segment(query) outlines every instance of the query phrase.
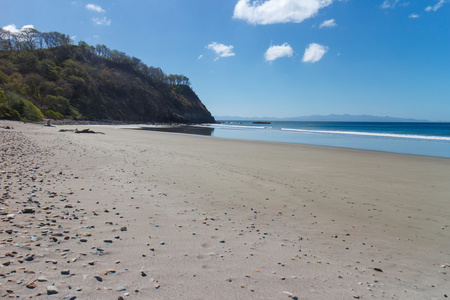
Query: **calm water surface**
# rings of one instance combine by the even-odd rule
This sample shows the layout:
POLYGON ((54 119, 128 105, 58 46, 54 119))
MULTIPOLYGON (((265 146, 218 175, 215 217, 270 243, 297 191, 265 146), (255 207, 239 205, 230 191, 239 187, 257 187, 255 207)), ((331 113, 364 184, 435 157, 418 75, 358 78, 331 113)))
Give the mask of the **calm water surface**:
POLYGON ((348 148, 379 151, 450 158, 450 123, 431 123, 425 122, 411 123, 357 122, 300 122, 292 121, 288 122, 276 121, 270 121, 270 123, 255 123, 251 121, 239 121, 225 120, 218 124, 207 124, 202 126, 213 129, 211 135, 215 137, 224 138, 252 140, 280 142, 295 143, 348 148))

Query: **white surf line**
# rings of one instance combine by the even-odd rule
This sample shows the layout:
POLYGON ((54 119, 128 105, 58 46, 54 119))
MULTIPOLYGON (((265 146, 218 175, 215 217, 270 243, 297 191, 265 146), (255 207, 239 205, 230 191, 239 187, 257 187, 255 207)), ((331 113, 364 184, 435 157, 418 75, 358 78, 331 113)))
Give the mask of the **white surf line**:
POLYGON ((450 137, 433 136, 415 135, 396 134, 380 133, 361 132, 343 131, 336 131, 314 130, 292 129, 288 128, 281 128, 281 130, 308 133, 318 133, 335 134, 354 135, 365 136, 388 137, 398 138, 417 139, 433 140, 450 141, 450 137))

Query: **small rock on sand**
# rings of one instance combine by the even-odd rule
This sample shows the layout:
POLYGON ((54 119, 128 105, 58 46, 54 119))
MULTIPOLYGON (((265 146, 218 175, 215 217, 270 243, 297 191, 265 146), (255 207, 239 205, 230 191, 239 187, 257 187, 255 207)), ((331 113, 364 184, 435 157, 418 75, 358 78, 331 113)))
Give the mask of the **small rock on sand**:
POLYGON ((32 281, 27 284, 26 285, 27 288, 32 289, 36 288, 38 283, 36 282, 39 280, 35 279, 37 280, 32 281))
POLYGON ((30 214, 35 213, 35 208, 33 207, 26 207, 22 209, 22 213, 25 214, 30 214))
POLYGON ((286 295, 290 298, 296 300, 298 299, 298 297, 291 293, 286 291, 285 291, 282 293, 286 295))
POLYGON ((59 292, 57 288, 55 286, 51 285, 49 286, 47 286, 47 294, 49 295, 58 294, 59 292))

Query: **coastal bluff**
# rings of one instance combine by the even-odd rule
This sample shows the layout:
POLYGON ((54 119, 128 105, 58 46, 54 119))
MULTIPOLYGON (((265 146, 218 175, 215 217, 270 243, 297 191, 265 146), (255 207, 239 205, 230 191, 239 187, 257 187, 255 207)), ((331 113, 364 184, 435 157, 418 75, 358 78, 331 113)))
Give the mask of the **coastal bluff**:
MULTIPOLYGON (((118 51, 109 49, 104 45, 91 46, 81 41, 78 45, 65 44, 49 47, 37 47, 39 39, 35 38, 37 42, 31 47, 0 47, 0 119, 31 121, 39 121, 44 118, 101 121, 157 123, 208 123, 215 122, 214 118, 192 89, 188 78, 183 75, 166 74, 159 68, 145 65, 141 60, 118 51)), ((7 40, 1 40, 3 46, 8 45, 7 40)))

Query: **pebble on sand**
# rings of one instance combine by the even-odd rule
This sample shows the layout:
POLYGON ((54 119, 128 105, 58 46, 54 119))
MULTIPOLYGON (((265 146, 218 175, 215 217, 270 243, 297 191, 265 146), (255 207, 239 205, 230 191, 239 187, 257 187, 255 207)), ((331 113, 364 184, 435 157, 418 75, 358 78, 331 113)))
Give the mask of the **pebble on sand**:
POLYGON ((38 283, 38 279, 36 279, 32 281, 27 284, 26 285, 27 288, 32 289, 36 288, 38 283))
POLYGON ((293 299, 296 300, 298 299, 298 297, 291 293, 286 291, 285 291, 282 293, 288 296, 288 297, 293 299))
POLYGON ((49 295, 58 294, 59 292, 57 288, 53 285, 49 285, 48 287, 47 285, 47 294, 49 295))
POLYGON ((22 209, 22 213, 25 214, 30 214, 35 213, 35 208, 33 207, 26 207, 22 209))

